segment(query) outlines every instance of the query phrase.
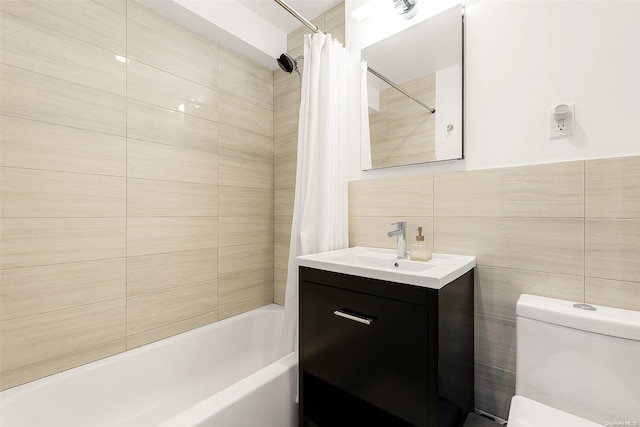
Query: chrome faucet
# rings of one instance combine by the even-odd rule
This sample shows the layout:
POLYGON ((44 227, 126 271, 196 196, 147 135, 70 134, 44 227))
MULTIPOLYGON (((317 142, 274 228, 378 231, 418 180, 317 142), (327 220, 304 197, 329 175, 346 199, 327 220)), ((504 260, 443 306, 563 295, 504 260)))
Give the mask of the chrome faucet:
POLYGON ((387 232, 389 237, 397 236, 397 258, 402 259, 407 258, 406 230, 406 221, 402 221, 395 223, 390 224, 394 225, 398 228, 396 230, 387 232))

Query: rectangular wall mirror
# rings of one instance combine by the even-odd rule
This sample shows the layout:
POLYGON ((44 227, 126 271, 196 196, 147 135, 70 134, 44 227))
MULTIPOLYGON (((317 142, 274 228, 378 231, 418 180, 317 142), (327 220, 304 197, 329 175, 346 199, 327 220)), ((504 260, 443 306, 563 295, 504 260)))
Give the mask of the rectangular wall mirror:
POLYGON ((363 143, 362 168, 366 170, 463 158, 463 82, 464 74, 463 59, 464 5, 458 5, 373 44, 362 50, 362 57, 367 63, 367 100, 369 115, 369 144, 363 143))

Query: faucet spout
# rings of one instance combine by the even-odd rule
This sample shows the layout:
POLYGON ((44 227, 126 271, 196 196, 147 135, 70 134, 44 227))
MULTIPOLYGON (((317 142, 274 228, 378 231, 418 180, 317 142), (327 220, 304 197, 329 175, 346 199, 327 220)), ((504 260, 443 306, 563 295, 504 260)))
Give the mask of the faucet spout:
POLYGON ((399 222, 391 224, 397 226, 396 230, 390 231, 387 233, 389 237, 397 236, 397 258, 402 259, 407 258, 406 230, 406 221, 399 221, 399 222))

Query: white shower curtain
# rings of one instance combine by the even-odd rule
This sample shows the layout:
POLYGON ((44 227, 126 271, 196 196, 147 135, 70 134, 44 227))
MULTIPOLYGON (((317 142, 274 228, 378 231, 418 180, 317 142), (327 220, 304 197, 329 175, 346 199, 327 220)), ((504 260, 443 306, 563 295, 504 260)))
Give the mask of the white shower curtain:
POLYGON ((359 70, 348 70, 350 63, 346 49, 329 35, 319 33, 305 36, 304 45, 304 62, 301 86, 301 98, 299 118, 296 183, 287 280, 285 296, 285 316, 281 349, 283 355, 298 349, 298 269, 296 261, 297 256, 329 251, 348 247, 347 174, 347 128, 350 124, 346 118, 347 84, 358 84, 359 70), (348 78, 353 79, 355 75, 355 81, 347 82, 348 78))

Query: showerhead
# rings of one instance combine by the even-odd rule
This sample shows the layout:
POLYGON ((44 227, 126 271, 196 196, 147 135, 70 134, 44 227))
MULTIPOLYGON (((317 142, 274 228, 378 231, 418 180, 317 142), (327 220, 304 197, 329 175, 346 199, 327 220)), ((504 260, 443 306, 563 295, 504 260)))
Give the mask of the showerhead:
POLYGON ((277 62, 281 69, 286 72, 290 74, 295 71, 298 72, 297 67, 297 62, 304 58, 301 56, 299 56, 295 59, 288 54, 284 52, 278 59, 277 57, 277 62))

